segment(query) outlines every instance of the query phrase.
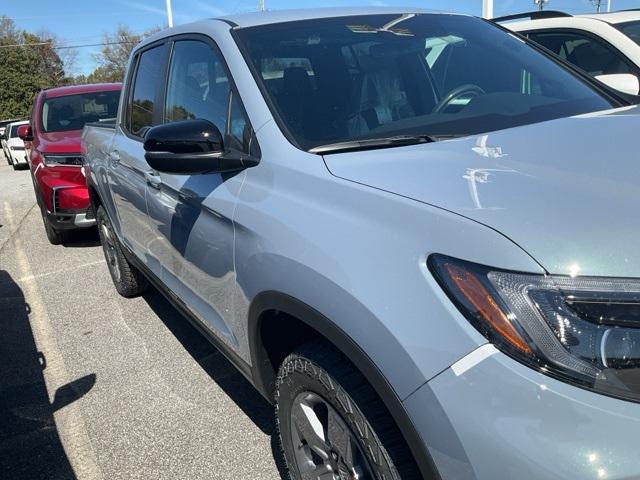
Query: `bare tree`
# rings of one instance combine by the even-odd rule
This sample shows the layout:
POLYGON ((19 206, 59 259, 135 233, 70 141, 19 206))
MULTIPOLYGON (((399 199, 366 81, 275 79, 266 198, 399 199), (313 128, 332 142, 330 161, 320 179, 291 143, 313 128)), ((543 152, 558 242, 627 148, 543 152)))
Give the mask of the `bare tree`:
POLYGON ((0 42, 6 44, 10 43, 14 43, 19 39, 20 33, 12 19, 4 15, 0 17, 0 42))
POLYGON ((65 45, 65 41, 55 34, 44 27, 36 33, 39 38, 50 43, 53 49, 55 49, 59 57, 63 63, 65 72, 68 77, 74 77, 77 73, 77 67, 79 54, 78 49, 65 45))
POLYGON ((103 38, 104 45, 99 52, 93 55, 98 67, 87 77, 89 82, 119 82, 123 80, 128 60, 132 50, 143 38, 160 30, 156 28, 146 31, 142 34, 135 34, 126 26, 120 25, 115 33, 111 34, 105 34, 103 38))

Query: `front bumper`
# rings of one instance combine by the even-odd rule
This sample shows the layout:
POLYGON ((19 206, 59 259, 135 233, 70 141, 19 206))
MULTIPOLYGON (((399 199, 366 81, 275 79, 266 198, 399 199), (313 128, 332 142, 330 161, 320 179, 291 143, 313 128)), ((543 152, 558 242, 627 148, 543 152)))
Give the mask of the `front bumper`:
POLYGON ((90 208, 87 211, 74 213, 59 213, 61 212, 53 213, 47 211, 46 215, 49 222, 56 230, 66 230, 92 227, 97 223, 90 208))
POLYGON ((25 150, 11 150, 10 152, 11 158, 14 164, 19 165, 26 165, 29 163, 28 162, 25 150))
POLYGON ((475 480, 530 479, 543 480, 574 479, 621 480, 640 479, 640 459, 637 440, 640 429, 640 405, 604 396, 566 384, 534 371, 486 345, 437 376, 405 400, 405 405, 425 441, 443 479, 475 480))

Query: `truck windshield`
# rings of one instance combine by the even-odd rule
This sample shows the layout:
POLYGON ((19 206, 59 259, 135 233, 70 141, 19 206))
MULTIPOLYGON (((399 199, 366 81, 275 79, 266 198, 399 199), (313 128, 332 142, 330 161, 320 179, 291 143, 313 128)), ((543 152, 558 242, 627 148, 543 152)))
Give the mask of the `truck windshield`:
POLYGON ((43 102, 41 122, 43 132, 55 132, 77 130, 82 129, 87 122, 106 122, 116 120, 120 91, 104 91, 50 98, 43 102))
POLYGON ((566 69, 522 40, 480 19, 460 15, 428 14, 384 15, 380 14, 293 22, 237 29, 237 38, 275 117, 288 135, 300 148, 307 149, 340 142, 405 135, 429 135, 435 138, 474 134, 609 108, 615 104, 566 69))

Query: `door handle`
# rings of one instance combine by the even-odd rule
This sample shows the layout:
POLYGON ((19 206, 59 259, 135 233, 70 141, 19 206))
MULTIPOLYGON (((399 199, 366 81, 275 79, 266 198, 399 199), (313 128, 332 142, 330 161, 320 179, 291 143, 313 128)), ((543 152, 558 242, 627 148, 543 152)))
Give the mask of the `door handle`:
POLYGON ((112 163, 114 164, 118 164, 120 161, 120 155, 118 151, 116 150, 114 150, 109 153, 109 157, 112 163))
POLYGON ((145 177, 146 183, 151 187, 156 189, 160 189, 162 184, 162 180, 160 175, 156 172, 152 170, 150 171, 146 171, 144 175, 145 177))

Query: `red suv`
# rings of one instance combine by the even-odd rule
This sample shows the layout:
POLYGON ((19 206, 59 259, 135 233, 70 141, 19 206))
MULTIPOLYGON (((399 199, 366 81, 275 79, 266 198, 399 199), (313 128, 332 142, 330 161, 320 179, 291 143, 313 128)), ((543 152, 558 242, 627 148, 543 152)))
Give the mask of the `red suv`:
POLYGON ((30 142, 29 163, 36 195, 43 219, 48 239, 53 244, 60 244, 71 230, 96 225, 92 211, 89 207, 89 197, 83 170, 83 154, 81 146, 81 135, 84 124, 92 122, 114 122, 116 117, 121 88, 121 84, 94 84, 54 88, 40 92, 35 100, 29 126, 25 126, 19 133, 24 142, 30 142))

